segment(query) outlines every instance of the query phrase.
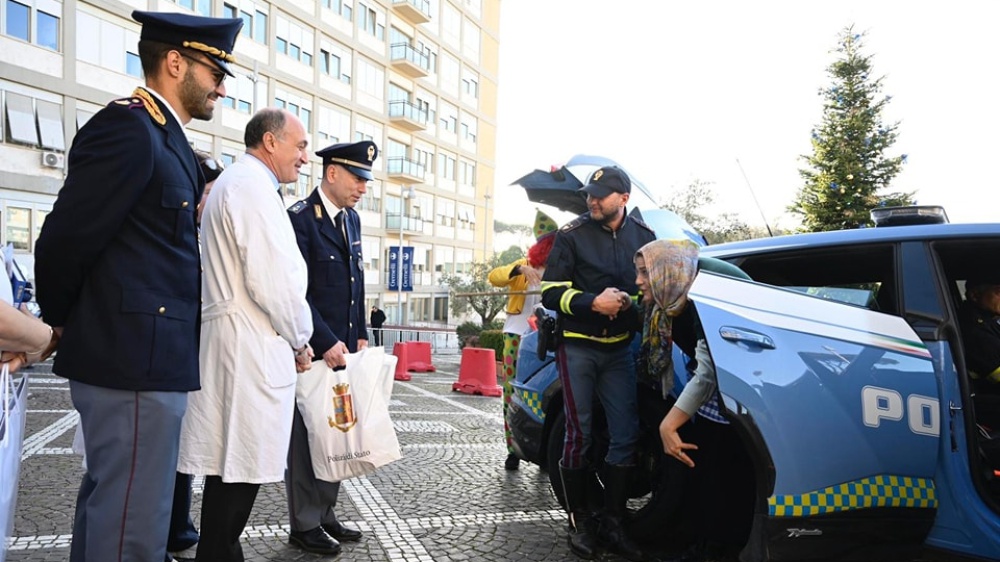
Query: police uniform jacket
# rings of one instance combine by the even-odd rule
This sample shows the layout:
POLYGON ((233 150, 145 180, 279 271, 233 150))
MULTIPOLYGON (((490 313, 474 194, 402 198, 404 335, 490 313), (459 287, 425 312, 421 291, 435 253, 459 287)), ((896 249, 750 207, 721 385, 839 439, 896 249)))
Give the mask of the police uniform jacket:
POLYGON ((967 365, 974 382, 974 387, 978 392, 988 394, 1000 394, 1000 318, 968 301, 960 306, 958 318, 967 365))
POLYGON ((597 344, 627 344, 638 322, 636 306, 632 306, 613 320, 608 317, 591 310, 593 299, 607 287, 614 287, 634 297, 638 292, 635 280, 634 254, 639 248, 656 238, 652 229, 639 219, 627 215, 617 231, 613 231, 592 220, 587 212, 564 226, 558 231, 543 274, 542 287, 542 302, 545 307, 558 313, 564 339, 576 341, 588 341, 597 344))
POLYGON ((140 88, 129 98, 114 101, 93 116, 78 133, 69 152, 68 176, 37 240, 35 268, 37 301, 47 323, 64 328, 53 369, 58 375, 95 386, 138 391, 190 391, 199 388, 198 356, 200 293, 200 261, 194 213, 205 183, 181 126, 157 98, 140 88))
POLYGON ((307 199, 298 202, 288 209, 300 251, 307 264, 309 280, 307 298, 312 310, 314 329, 310 342, 317 360, 338 342, 343 341, 351 353, 356 352, 358 339, 367 339, 364 280, 360 218, 353 208, 343 209, 346 220, 345 228, 350 242, 349 247, 342 232, 335 226, 333 217, 328 216, 317 187, 307 199))

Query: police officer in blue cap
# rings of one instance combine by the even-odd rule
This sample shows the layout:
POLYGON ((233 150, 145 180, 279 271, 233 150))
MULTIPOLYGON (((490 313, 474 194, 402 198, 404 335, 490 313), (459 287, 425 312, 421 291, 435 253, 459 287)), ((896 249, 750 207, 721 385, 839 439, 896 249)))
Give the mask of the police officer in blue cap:
MULTIPOLYGON (((373 179, 372 166, 378 155, 378 149, 373 141, 334 144, 315 153, 323 159, 323 176, 320 186, 306 199, 296 203, 288 209, 300 250, 307 264, 309 276, 307 296, 313 314, 313 334, 310 342, 316 358, 332 368, 345 365, 345 354, 355 352, 367 346, 364 273, 360 218, 354 207, 366 192, 368 181, 373 179)), ((341 484, 317 480, 312 469, 307 430, 296 408, 285 478, 290 512, 290 543, 310 552, 332 554, 340 551, 339 541, 359 541, 363 533, 340 524, 334 511, 341 484)))
POLYGON ((127 97, 111 102, 78 131, 70 151, 67 178, 37 240, 35 271, 38 302, 45 318, 62 336, 53 371, 70 380, 71 399, 79 412, 88 463, 78 496, 70 557, 71 562, 98 561, 161 562, 165 560, 180 429, 187 402, 187 392, 199 389, 200 266, 195 211, 205 182, 183 128, 192 119, 209 120, 226 90, 223 82, 231 73, 234 45, 242 20, 135 11, 132 18, 143 24, 138 49, 146 83, 127 97))

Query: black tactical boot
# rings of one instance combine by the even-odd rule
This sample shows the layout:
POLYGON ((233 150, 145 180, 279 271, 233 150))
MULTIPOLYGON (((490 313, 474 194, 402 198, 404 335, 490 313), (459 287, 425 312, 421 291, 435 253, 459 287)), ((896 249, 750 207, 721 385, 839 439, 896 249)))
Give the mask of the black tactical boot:
POLYGON ((643 562, 647 560, 647 556, 642 550, 628 535, 625 528, 629 482, 630 475, 633 467, 608 465, 605 482, 605 511, 601 519, 598 535, 601 543, 607 550, 633 562, 643 562))
POLYGON ((589 468, 577 469, 567 469, 560 464, 560 471, 569 519, 568 540, 569 545, 574 554, 583 559, 591 560, 595 558, 597 554, 596 523, 587 495, 592 477, 592 473, 589 468))

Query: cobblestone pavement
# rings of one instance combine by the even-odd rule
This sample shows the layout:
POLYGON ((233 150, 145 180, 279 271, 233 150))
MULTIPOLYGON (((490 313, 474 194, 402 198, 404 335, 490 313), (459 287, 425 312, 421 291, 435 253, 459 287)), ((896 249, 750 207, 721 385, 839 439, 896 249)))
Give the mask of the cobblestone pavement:
MULTIPOLYGON (((338 558, 305 553, 287 545, 286 497, 281 483, 262 486, 243 539, 247 562, 339 560, 441 562, 518 560, 541 561, 575 560, 564 540, 565 518, 551 492, 547 475, 534 465, 523 462, 519 471, 509 472, 502 467, 506 454, 502 439, 501 399, 452 392, 451 386, 459 377, 459 355, 434 355, 435 373, 412 373, 412 381, 395 383, 390 410, 405 458, 364 477, 344 482, 338 508, 339 519, 366 532, 359 543, 345 543, 338 558)), ((78 414, 71 407, 67 380, 53 376, 47 363, 30 369, 30 391, 16 519, 8 559, 12 562, 68 560, 76 492, 82 475, 81 458, 70 451, 78 414)), ((201 481, 196 479, 193 515, 200 513, 201 481)))

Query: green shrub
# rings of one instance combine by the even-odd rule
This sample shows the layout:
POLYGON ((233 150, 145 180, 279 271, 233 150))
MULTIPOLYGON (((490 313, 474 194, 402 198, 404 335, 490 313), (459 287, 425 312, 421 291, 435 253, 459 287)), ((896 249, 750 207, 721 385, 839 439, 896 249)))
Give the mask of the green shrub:
POLYGON ((458 336, 459 343, 459 347, 463 348, 469 345, 475 346, 478 341, 478 336, 482 329, 481 325, 474 322, 468 321, 461 324, 455 329, 458 336))
POLYGON ((495 350, 495 356, 497 361, 503 361, 503 349, 504 345, 503 338, 503 334, 502 330, 493 330, 484 330, 479 334, 478 343, 478 347, 486 349, 490 349, 491 348, 495 350))

